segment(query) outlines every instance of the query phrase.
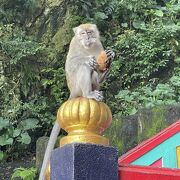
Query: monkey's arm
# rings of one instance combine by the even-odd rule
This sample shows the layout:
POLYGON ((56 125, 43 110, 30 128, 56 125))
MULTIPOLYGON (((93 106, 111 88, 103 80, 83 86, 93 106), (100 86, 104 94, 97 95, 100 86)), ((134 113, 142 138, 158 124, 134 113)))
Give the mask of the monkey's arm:
POLYGON ((39 177, 39 180, 45 180, 46 170, 49 164, 50 160, 51 153, 54 148, 55 142, 56 144, 57 137, 60 131, 60 126, 58 122, 56 121, 51 132, 51 133, 48 143, 45 153, 41 169, 39 177))
POLYGON ((99 84, 103 83, 105 80, 110 70, 110 68, 108 68, 108 69, 99 75, 99 84))

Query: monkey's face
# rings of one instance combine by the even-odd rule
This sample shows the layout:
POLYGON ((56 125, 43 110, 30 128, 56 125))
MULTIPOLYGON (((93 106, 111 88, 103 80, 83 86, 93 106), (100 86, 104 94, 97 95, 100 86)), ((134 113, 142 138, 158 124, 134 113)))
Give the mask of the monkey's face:
POLYGON ((90 24, 86 25, 80 25, 79 27, 75 28, 74 27, 75 35, 78 39, 82 45, 85 49, 89 49, 93 47, 99 37, 99 33, 97 29, 96 25, 90 24))
POLYGON ((79 31, 79 36, 78 34, 80 42, 83 46, 86 50, 87 49, 92 48, 96 41, 96 39, 95 32, 91 29, 83 29, 79 31))

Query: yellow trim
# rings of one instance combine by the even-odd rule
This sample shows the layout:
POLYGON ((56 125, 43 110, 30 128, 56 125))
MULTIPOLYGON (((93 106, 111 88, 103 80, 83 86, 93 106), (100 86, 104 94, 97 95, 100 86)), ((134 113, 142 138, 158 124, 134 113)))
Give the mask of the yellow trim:
POLYGON ((180 147, 179 145, 176 149, 177 157, 177 166, 180 170, 180 147))

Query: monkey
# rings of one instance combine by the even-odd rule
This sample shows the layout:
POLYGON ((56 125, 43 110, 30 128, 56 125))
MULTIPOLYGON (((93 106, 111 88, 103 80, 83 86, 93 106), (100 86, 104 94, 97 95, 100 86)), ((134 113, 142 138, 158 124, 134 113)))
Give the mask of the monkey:
MULTIPOLYGON (((99 38, 99 32, 95 24, 83 24, 73 29, 75 34, 70 44, 70 46, 65 66, 65 69, 67 81, 68 86, 70 90, 70 99, 72 98, 81 96, 94 99, 98 101, 102 101, 103 98, 102 93, 98 90, 100 89, 100 85, 103 81, 104 80, 108 70, 102 73, 100 73, 96 71, 98 65, 96 60, 97 60, 98 55, 104 50, 99 38)), ((108 59, 110 62, 113 58, 114 54, 111 50, 107 51, 108 59)))
MULTIPOLYGON (((75 98, 81 96, 87 98, 94 99, 97 101, 103 101, 103 96, 100 90, 100 85, 106 78, 111 66, 112 61, 115 55, 114 51, 108 50, 104 50, 104 49, 101 43, 100 38, 99 32, 97 26, 94 24, 82 24, 77 27, 73 28, 74 36, 71 41, 65 64, 65 71, 67 83, 70 93, 69 99, 75 98), (104 52, 107 58, 105 62, 106 62, 106 67, 103 71, 99 68, 97 60, 98 56, 104 52)), ((57 121, 56 121, 52 130, 48 144, 46 150, 39 178, 39 180, 45 180, 45 174, 50 160, 50 156, 53 149, 58 135, 60 131, 60 126, 57 121)))

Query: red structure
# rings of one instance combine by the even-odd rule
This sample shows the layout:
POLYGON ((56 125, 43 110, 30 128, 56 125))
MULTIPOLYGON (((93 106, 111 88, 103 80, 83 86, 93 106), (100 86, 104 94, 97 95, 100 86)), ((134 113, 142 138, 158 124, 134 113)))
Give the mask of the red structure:
POLYGON ((178 121, 162 131, 155 136, 144 142, 139 145, 124 155, 119 158, 119 180, 180 180, 180 124, 180 120, 178 121))
POLYGON ((119 169, 119 180, 180 180, 180 170, 165 168, 149 167, 148 165, 147 167, 143 166, 131 165, 124 164, 120 164, 119 169))

